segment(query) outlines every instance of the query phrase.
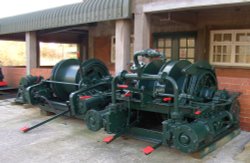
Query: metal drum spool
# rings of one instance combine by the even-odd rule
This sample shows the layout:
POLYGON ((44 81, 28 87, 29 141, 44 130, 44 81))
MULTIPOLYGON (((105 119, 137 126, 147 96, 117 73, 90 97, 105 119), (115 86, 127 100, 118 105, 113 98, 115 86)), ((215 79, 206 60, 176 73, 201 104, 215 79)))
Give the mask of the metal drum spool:
MULTIPOLYGON (((186 76, 185 75, 182 70, 186 67, 190 65, 192 63, 186 60, 182 60, 176 61, 172 60, 168 62, 161 68, 160 73, 162 73, 164 72, 168 74, 168 76, 172 77, 176 82, 180 91, 183 86, 183 84, 186 76)), ((171 84, 168 82, 166 85, 165 92, 169 93, 173 93, 173 89, 171 84)))
POLYGON ((69 94, 74 91, 76 91, 78 87, 74 84, 78 84, 80 80, 80 73, 79 69, 80 65, 80 61, 76 59, 66 59, 68 60, 63 60, 56 64, 53 69, 52 71, 51 78, 52 81, 57 81, 54 83, 51 83, 51 88, 52 88, 55 95, 61 99, 64 100, 68 99, 69 94), (72 84, 61 84, 55 83, 57 82, 73 83, 72 84))
POLYGON ((66 59, 68 60, 63 60, 54 66, 53 71, 52 69, 51 81, 52 79, 51 87, 55 95, 62 100, 68 100, 69 96, 69 94, 73 92, 78 90, 79 88, 86 87, 86 88, 91 85, 99 83, 103 79, 110 76, 108 69, 100 60, 95 59, 91 59, 86 61, 82 63, 79 60, 75 59, 66 59), (56 83, 58 82, 64 82, 62 83, 56 83))
MULTIPOLYGON (((185 78, 185 74, 182 71, 183 68, 191 64, 190 62, 185 60, 177 61, 169 61, 164 64, 161 60, 155 60, 147 65, 143 70, 143 74, 149 74, 153 75, 160 74, 164 72, 165 72, 170 76, 177 81, 178 86, 181 88, 183 84, 185 78)), ((154 80, 141 80, 139 83, 140 88, 142 86, 143 86, 149 91, 153 91, 154 87, 157 85, 159 85, 159 82, 154 80)), ((172 93, 173 89, 171 84, 169 83, 168 82, 165 88, 167 93, 172 93)))

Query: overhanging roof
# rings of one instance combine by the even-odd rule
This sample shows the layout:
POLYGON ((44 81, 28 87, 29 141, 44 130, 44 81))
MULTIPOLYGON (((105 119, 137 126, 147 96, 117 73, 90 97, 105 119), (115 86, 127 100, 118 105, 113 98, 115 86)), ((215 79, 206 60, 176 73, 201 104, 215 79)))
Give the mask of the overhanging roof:
POLYGON ((64 6, 30 13, 6 18, 0 19, 0 35, 3 34, 17 33, 31 31, 61 27, 78 25, 83 24, 103 21, 121 19, 129 18, 131 16, 130 7, 130 0, 85 0, 82 2, 78 3, 64 6))
POLYGON ((143 8, 143 12, 148 13, 156 12, 171 11, 178 11, 190 9, 203 9, 208 8, 232 6, 238 5, 242 5, 249 4, 250 2, 250 0, 209 0, 205 1, 199 0, 194 0, 190 1, 184 0, 177 0, 179 1, 173 0, 169 0, 167 3, 163 2, 157 2, 151 1, 153 2, 144 5, 143 8))

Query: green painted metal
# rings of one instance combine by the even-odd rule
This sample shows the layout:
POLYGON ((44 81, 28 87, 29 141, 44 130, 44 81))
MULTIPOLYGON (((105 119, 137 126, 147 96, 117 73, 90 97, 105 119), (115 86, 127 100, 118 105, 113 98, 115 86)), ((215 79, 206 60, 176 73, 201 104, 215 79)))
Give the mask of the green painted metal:
POLYGON ((159 52, 152 50, 146 50, 135 53, 134 59, 136 68, 134 73, 129 73, 124 71, 113 79, 112 84, 112 103, 103 110, 94 114, 92 124, 95 124, 95 121, 103 123, 97 127, 103 126, 105 130, 109 133, 117 135, 127 134, 147 140, 153 140, 159 144, 168 145, 186 153, 192 153, 202 149, 230 133, 235 129, 239 127, 239 108, 237 100, 239 93, 234 93, 223 90, 218 90, 216 75, 213 67, 206 62, 202 61, 192 64, 188 61, 183 60, 177 61, 168 61, 158 56, 162 56, 159 52), (143 66, 137 61, 139 56, 151 58, 153 61, 143 66), (162 61, 155 60, 155 56, 162 61), (125 83, 126 85, 118 86, 125 83))
POLYGON ((38 83, 42 80, 43 80, 43 77, 39 76, 35 76, 29 75, 25 77, 22 77, 19 83, 19 87, 17 95, 15 101, 16 103, 25 104, 23 103, 28 103, 28 100, 25 95, 25 89, 29 87, 30 86, 34 85, 38 83))
MULTIPOLYGON (((26 103, 34 105, 38 105, 42 110, 55 113, 59 115, 64 112, 66 113, 62 115, 73 116, 81 119, 85 119, 85 115, 90 110, 95 111, 100 111, 104 109, 108 105, 111 100, 111 82, 112 78, 106 66, 99 60, 95 59, 91 59, 86 61, 82 63, 76 59, 66 59, 68 60, 63 60, 56 64, 53 69, 50 78, 46 80, 42 80, 42 78, 38 77, 28 76, 23 78, 20 82, 19 90, 19 94, 16 99, 16 101, 22 103, 26 103)), ((92 127, 91 120, 87 120, 87 124, 92 127)), ((40 124, 44 124, 43 122, 40 124)))
MULTIPOLYGON (((167 61, 158 51, 149 49, 135 53, 134 59, 135 63, 132 74, 124 70, 117 76, 113 78, 109 75, 107 67, 101 61, 93 59, 82 63, 74 59, 64 60, 58 63, 53 69, 51 78, 48 80, 43 80, 37 83, 32 79, 28 87, 23 88, 22 95, 27 103, 40 106, 41 109, 59 114, 64 112, 69 116, 73 116, 85 120, 88 128, 93 131, 98 131, 103 127, 108 134, 115 134, 104 141, 109 143, 121 135, 130 135, 156 143, 150 150, 155 149, 162 145, 173 147, 185 153, 193 153, 204 149, 232 132, 239 127, 239 105, 237 100, 239 93, 222 90, 218 90, 217 81, 214 69, 208 62, 202 61, 192 64, 188 61, 184 60, 177 61, 171 60, 167 61), (138 57, 146 57, 151 61, 146 64, 139 64, 138 57)), ((27 79, 22 83, 29 83, 27 79)))
POLYGON ((66 60, 63 60, 56 64, 52 70, 51 79, 52 80, 47 82, 51 82, 51 85, 53 92, 57 96, 61 99, 64 100, 68 99, 70 93, 77 90, 78 88, 78 82, 79 84, 81 74, 80 69, 80 61, 75 59, 70 59, 66 60), (64 84, 64 83, 68 83, 69 84, 64 84), (61 82, 62 84, 58 83, 61 82))
POLYGON ((84 0, 83 2, 64 6, 30 13, 11 17, 0 19, 0 34, 6 34, 23 32, 40 30, 54 28, 70 26, 79 25, 89 23, 119 19, 123 19, 131 17, 130 0, 84 0))

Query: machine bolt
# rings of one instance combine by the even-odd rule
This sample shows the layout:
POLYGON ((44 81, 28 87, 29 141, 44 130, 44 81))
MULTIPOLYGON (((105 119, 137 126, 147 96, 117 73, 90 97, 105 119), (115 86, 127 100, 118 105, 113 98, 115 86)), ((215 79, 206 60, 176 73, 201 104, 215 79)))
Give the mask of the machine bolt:
POLYGON ((183 133, 180 137, 180 142, 183 144, 189 144, 190 142, 190 137, 184 134, 183 133))

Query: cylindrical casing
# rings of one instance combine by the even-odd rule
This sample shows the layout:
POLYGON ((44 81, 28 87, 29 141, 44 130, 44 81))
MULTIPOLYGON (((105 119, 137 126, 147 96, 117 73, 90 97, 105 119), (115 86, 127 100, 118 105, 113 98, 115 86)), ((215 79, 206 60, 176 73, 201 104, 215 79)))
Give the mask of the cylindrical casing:
POLYGON ((184 152, 188 153, 196 151, 199 147, 201 142, 205 140, 209 135, 209 130, 208 126, 203 123, 199 121, 189 124, 184 124, 180 126, 177 126, 173 133, 174 137, 173 138, 174 142, 174 146, 178 149, 184 152))
POLYGON ((76 59, 66 59, 68 60, 63 60, 56 64, 53 69, 52 71, 51 80, 54 81, 69 83, 73 83, 72 84, 72 85, 67 84, 63 84, 51 83, 51 86, 56 96, 63 100, 67 100, 69 96, 69 94, 77 90, 77 86, 73 84, 76 84, 80 82, 80 73, 79 69, 80 65, 80 61, 76 59))

